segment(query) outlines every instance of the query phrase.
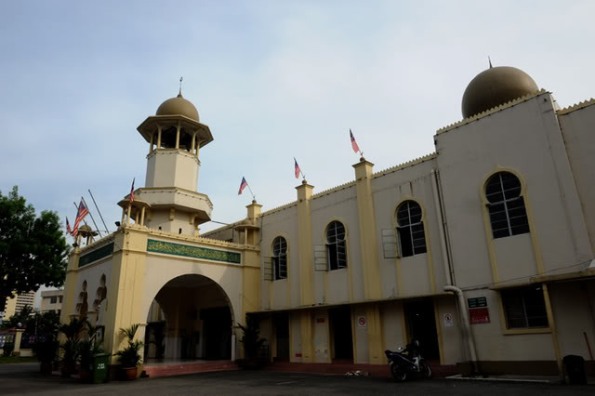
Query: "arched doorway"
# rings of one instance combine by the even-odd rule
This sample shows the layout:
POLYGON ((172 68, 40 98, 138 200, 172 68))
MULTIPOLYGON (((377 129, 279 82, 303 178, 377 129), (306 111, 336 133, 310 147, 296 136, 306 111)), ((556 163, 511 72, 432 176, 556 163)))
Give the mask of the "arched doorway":
POLYGON ((233 314, 227 295, 217 283, 202 275, 189 274, 180 276, 169 281, 158 292, 152 304, 147 320, 147 327, 145 335, 145 358, 150 360, 155 359, 177 360, 208 359, 231 359, 233 314))

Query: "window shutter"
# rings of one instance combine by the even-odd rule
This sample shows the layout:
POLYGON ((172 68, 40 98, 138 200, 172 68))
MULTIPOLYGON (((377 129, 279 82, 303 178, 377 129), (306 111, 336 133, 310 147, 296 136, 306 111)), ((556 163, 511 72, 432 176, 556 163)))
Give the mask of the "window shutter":
POLYGON ((322 245, 317 245, 315 246, 314 247, 314 267, 315 271, 327 271, 328 269, 326 253, 326 246, 322 245))
POLYGON ((263 273, 263 280, 268 281, 273 281, 273 275, 274 277, 273 271, 272 258, 267 256, 264 260, 263 273))
POLYGON ((395 233, 393 229, 382 229, 381 232, 382 238, 382 242, 384 258, 387 259, 398 258, 398 252, 397 239, 395 233))

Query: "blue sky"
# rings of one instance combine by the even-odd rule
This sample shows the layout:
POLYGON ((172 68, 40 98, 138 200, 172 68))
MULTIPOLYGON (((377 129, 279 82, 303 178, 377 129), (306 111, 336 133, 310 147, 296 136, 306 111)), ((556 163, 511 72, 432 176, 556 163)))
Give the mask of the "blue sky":
POLYGON ((239 197, 236 192, 244 176, 265 211, 295 200, 298 181, 292 176, 294 156, 317 193, 354 179, 352 164, 359 160, 349 144, 350 127, 365 155, 378 171, 432 152, 434 131, 461 119, 461 97, 469 81, 488 66, 488 55, 494 65, 516 66, 530 74, 540 87, 552 92, 562 108, 595 96, 595 55, 591 48, 595 34, 595 1, 508 1, 490 2, 468 1, 325 0, 201 1, 42 1, 0 1, 0 190, 5 195, 15 184, 36 210, 56 210, 62 219, 75 216, 74 204, 84 195, 98 224, 100 220, 87 190, 92 191, 110 231, 122 213, 116 203, 128 193, 133 177, 137 187, 143 187, 148 145, 135 130, 163 101, 178 94, 179 77, 183 76, 183 95, 197 106, 202 122, 209 125, 215 140, 201 151, 199 191, 209 195, 214 205, 213 220, 226 223, 242 219, 252 198, 247 190, 239 197))

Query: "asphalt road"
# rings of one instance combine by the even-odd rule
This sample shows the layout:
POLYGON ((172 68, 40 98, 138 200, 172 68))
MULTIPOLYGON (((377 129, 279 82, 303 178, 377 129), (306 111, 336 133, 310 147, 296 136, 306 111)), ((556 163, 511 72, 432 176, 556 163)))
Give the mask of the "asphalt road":
POLYGON ((204 373, 177 377, 157 378, 144 378, 129 382, 114 381, 104 384, 80 384, 75 378, 65 379, 58 376, 41 376, 38 372, 38 363, 0 364, 0 395, 83 395, 87 396, 100 395, 232 395, 236 396, 265 395, 439 395, 479 395, 484 396, 499 395, 539 395, 543 396, 556 395, 591 396, 595 395, 595 386, 591 385, 582 386, 540 383, 496 382, 442 379, 419 380, 403 383, 396 383, 389 379, 377 377, 358 377, 318 375, 267 371, 237 371, 214 373, 204 373))

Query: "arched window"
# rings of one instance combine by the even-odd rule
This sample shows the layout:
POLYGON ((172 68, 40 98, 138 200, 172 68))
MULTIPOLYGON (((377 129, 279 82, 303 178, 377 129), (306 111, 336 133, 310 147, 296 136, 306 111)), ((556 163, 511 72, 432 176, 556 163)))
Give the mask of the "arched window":
POLYGON ((427 252, 425 234, 422 218, 421 206, 414 201, 408 200, 399 205, 396 215, 397 217, 397 229, 402 257, 406 257, 427 252))
POLYGON ((486 184, 486 196, 493 235, 493 238, 499 238, 530 232, 523 196, 521 194, 521 185, 519 180, 516 176, 509 172, 498 172, 490 177, 486 184))
POLYGON ((327 245, 327 255, 329 270, 334 270, 348 267, 347 266, 346 247, 345 234, 345 229, 342 223, 337 221, 333 221, 328 226, 326 231, 327 245))
POLYGON ((274 239, 273 244, 273 258, 272 256, 274 271, 274 280, 287 279, 287 243, 284 237, 279 236, 274 239))

